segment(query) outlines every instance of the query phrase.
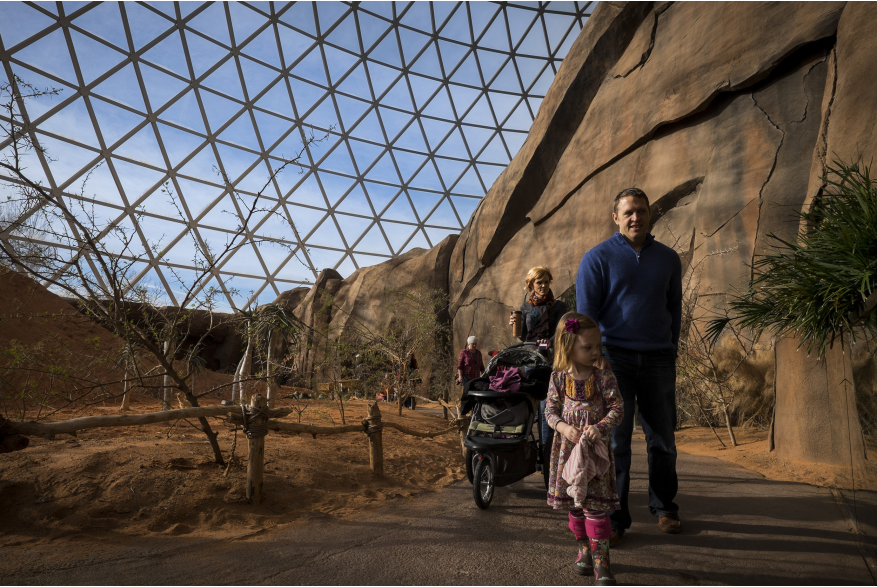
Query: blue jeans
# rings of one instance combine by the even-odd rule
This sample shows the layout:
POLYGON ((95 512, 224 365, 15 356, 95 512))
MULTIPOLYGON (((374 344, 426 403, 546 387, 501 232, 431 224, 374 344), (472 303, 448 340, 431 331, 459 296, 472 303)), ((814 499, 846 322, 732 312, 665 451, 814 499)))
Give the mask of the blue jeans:
POLYGON ((649 510, 656 517, 668 513, 677 513, 680 507, 673 501, 678 491, 676 464, 675 428, 677 419, 675 396, 675 352, 671 350, 649 351, 633 351, 612 346, 604 346, 603 353, 613 369, 624 403, 624 420, 613 430, 612 437, 617 485, 621 508, 610 515, 612 527, 624 533, 631 525, 632 521, 628 505, 630 486, 631 442, 634 423, 634 403, 638 405, 642 425, 646 439, 648 463, 648 476, 649 510))

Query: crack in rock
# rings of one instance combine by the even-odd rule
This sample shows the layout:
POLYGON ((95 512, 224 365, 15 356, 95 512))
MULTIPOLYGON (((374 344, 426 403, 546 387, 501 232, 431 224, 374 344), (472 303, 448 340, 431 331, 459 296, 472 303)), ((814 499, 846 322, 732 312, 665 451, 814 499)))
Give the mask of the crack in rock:
POLYGON ((751 96, 753 103, 758 110, 762 112, 769 123, 781 133, 780 141, 775 151, 773 163, 768 175, 759 191, 758 198, 758 208, 751 261, 750 266, 750 282, 755 279, 755 260, 757 253, 761 215, 761 209, 763 205, 763 193, 765 188, 772 178, 777 166, 779 154, 784 144, 786 135, 785 131, 773 121, 768 113, 758 104, 754 92, 751 96))
POLYGON ((651 33, 649 46, 641 56, 640 61, 624 74, 614 76, 614 79, 626 78, 637 69, 643 67, 650 57, 654 47, 659 17, 675 2, 668 2, 663 6, 656 10, 654 14, 654 21, 651 33))

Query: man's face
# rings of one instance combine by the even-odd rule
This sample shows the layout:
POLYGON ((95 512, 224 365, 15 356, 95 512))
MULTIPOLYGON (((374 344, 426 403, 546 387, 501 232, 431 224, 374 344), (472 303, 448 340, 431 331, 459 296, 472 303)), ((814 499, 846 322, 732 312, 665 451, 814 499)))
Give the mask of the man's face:
POLYGON ((645 200, 637 197, 624 197, 618 203, 617 212, 613 212, 613 220, 617 225, 620 233, 631 242, 638 245, 644 243, 650 226, 650 212, 645 200))
POLYGON ((468 346, 469 350, 476 350, 477 348, 477 343, 469 343, 468 346))

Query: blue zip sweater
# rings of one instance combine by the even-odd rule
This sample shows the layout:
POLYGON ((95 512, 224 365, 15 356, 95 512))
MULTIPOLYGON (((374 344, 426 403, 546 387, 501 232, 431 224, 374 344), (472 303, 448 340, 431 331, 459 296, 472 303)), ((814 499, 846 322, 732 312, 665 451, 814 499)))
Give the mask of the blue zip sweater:
POLYGON ((680 334, 682 290, 681 281, 681 264, 678 254, 672 249, 658 242, 649 234, 638 255, 619 232, 612 237, 594 247, 583 256, 576 279, 577 311, 595 319, 601 327, 603 343, 635 351, 648 351, 668 349, 676 350, 680 334))

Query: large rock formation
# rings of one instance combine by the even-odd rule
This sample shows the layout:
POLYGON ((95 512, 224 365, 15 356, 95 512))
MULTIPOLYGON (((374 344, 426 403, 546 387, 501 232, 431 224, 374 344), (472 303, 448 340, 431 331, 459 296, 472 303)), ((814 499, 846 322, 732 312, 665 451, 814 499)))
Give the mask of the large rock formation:
MULTIPOLYGON (((544 264, 553 270, 555 294, 571 288, 582 254, 616 231, 610 215, 613 196, 626 186, 643 188, 652 201, 653 235, 678 251, 688 272, 688 291, 697 298, 700 315, 720 308, 727 293, 745 289, 750 280, 752 259, 768 249, 767 235, 793 236, 799 226, 794 214, 808 205, 824 186, 822 178, 833 157, 869 162, 877 153, 877 98, 867 74, 877 62, 877 41, 868 28, 877 14, 877 4, 832 2, 736 3, 600 3, 568 53, 521 149, 490 190, 453 246, 447 276, 455 348, 463 348, 467 335, 478 334, 482 348, 500 348, 509 342, 508 314, 524 297, 523 279, 529 267, 544 264)), ((775 350, 769 342, 751 359, 742 393, 773 395, 775 350)), ((376 303, 367 296, 357 295, 349 314, 376 303)), ((358 292, 359 271, 338 288, 358 292)), ((399 263, 395 259, 369 271, 382 274, 399 263)))

